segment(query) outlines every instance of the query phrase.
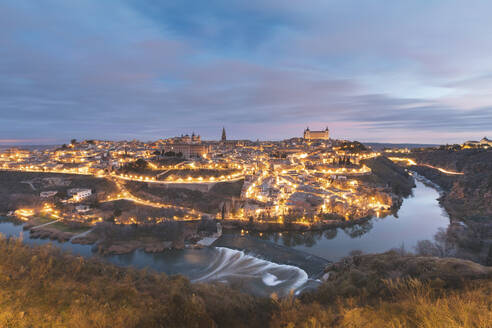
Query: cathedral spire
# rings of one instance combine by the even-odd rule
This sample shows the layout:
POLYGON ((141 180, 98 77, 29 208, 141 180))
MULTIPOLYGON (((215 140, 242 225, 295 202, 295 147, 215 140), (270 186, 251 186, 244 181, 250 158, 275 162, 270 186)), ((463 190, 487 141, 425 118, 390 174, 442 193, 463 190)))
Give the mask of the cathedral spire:
POLYGON ((222 141, 226 141, 226 136, 225 127, 223 127, 222 132, 221 142, 222 141))

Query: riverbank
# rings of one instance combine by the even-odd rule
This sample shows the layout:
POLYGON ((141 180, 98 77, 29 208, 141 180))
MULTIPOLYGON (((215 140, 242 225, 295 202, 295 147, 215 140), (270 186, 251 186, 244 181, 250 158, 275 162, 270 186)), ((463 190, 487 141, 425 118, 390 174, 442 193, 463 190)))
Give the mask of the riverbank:
POLYGON ((413 158, 416 162, 427 166, 416 165, 408 167, 440 187, 440 194, 439 202, 449 215, 451 222, 449 228, 434 243, 444 251, 438 251, 445 256, 453 256, 470 260, 491 266, 492 262, 492 150, 478 149, 422 149, 413 151, 406 156, 413 158), (458 172, 461 174, 447 174, 439 170, 439 168, 454 172, 458 172))
POLYGON ((416 171, 441 187, 444 192, 441 202, 448 212, 452 219, 469 220, 490 220, 492 217, 492 149, 462 149, 458 150, 444 149, 424 149, 412 151, 408 156, 413 158, 417 163, 430 166, 432 167, 420 166, 412 166, 411 169, 416 171), (447 174, 440 171, 435 168, 443 168, 450 171, 459 172, 459 175, 447 174))
POLYGON ((397 322, 401 327, 486 327, 492 316, 492 282, 490 269, 467 261, 416 257, 394 253, 353 257, 331 265, 329 279, 317 289, 301 294, 297 299, 287 296, 254 297, 220 283, 192 283, 182 276, 168 276, 145 270, 122 268, 92 259, 86 259, 65 253, 52 246, 30 247, 14 239, 0 238, 0 271, 0 285, 2 289, 0 296, 0 327, 53 327, 53 322, 68 327, 193 327, 315 327, 385 327, 397 322))
POLYGON ((84 245, 92 245, 95 253, 102 255, 119 255, 128 254, 138 250, 142 250, 148 253, 157 253, 172 249, 177 250, 188 248, 203 248, 202 240, 208 241, 217 237, 217 224, 214 220, 192 221, 170 221, 159 224, 121 225, 103 222, 94 226, 90 226, 75 222, 56 220, 39 217, 34 217, 27 221, 21 220, 13 216, 0 216, 0 218, 16 225, 22 226, 22 230, 27 231, 31 239, 47 239, 63 243, 68 243, 84 245))

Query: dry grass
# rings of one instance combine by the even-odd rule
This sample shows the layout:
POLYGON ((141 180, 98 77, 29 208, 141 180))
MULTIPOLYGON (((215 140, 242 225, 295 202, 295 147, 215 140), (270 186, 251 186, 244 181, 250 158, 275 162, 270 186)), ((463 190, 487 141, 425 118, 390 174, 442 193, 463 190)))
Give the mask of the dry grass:
POLYGON ((436 291, 428 284, 416 279, 410 279, 401 281, 388 283, 396 298, 395 302, 381 300, 377 305, 350 308, 343 311, 341 325, 347 327, 390 327, 394 328, 405 327, 437 328, 480 327, 491 327, 492 323, 492 285, 490 281, 468 287, 463 290, 436 291))
POLYGON ((280 310, 275 313, 270 324, 271 327, 289 327, 315 328, 328 327, 367 328, 397 328, 408 327, 431 328, 451 328, 466 327, 483 328, 492 327, 492 281, 479 281, 461 290, 436 290, 429 284, 416 279, 407 279, 402 281, 390 282, 388 287, 395 295, 387 299, 365 300, 358 298, 340 298, 331 305, 324 307, 317 303, 304 304, 292 298, 278 301, 280 310))
POLYGON ((8 240, 0 236, 0 327, 73 327, 77 328, 100 327, 280 327, 284 328, 359 327, 369 328, 394 327, 445 328, 466 327, 492 327, 492 279, 469 280, 451 287, 441 280, 424 281, 412 277, 388 280, 380 279, 382 288, 373 293, 362 287, 345 288, 349 280, 319 290, 309 297, 258 298, 243 294, 223 285, 193 284, 183 277, 171 277, 161 274, 121 268, 63 253, 51 246, 31 248, 16 240, 8 240))

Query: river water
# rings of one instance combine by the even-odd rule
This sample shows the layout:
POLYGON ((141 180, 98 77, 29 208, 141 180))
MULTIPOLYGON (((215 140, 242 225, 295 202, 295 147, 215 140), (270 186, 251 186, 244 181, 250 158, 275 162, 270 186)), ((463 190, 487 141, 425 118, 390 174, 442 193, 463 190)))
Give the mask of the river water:
MULTIPOLYGON (((406 250, 412 250, 418 240, 432 239, 439 228, 446 228, 449 223, 448 217, 436 200, 440 196, 436 190, 416 180, 413 196, 405 199, 398 213, 398 217, 390 216, 381 219, 375 218, 363 224, 343 229, 332 229, 321 232, 299 232, 263 234, 257 238, 265 239, 333 261, 347 255, 353 250, 360 250, 366 253, 377 253, 404 246, 406 250)), ((310 278, 304 270, 293 266, 274 263, 260 258, 261 256, 251 256, 241 251, 220 247, 211 248, 197 249, 173 250, 155 254, 150 254, 140 251, 129 254, 104 257, 103 259, 117 265, 138 268, 148 268, 169 274, 183 274, 195 282, 222 282, 231 284, 251 293, 259 295, 269 295, 274 292, 282 296, 293 290, 298 292, 305 288, 315 286, 318 282, 310 278)), ((84 257, 99 256, 93 254, 91 245, 81 245, 29 238, 29 233, 23 232, 22 227, 5 220, 0 220, 0 233, 9 236, 22 236, 24 241, 31 245, 51 243, 65 250, 84 257)))
POLYGON ((407 251, 413 251, 418 241, 423 240, 432 240, 439 228, 447 228, 449 224, 449 218, 447 214, 437 201, 439 194, 437 190, 427 186, 420 181, 416 180, 416 186, 413 190, 413 195, 405 199, 396 216, 392 215, 381 218, 374 218, 366 222, 347 228, 330 229, 322 232, 285 233, 262 234, 261 238, 265 238, 282 245, 290 247, 316 255, 332 261, 336 261, 347 255, 352 251, 359 250, 365 253, 379 253, 387 251, 393 248, 403 248, 407 251))

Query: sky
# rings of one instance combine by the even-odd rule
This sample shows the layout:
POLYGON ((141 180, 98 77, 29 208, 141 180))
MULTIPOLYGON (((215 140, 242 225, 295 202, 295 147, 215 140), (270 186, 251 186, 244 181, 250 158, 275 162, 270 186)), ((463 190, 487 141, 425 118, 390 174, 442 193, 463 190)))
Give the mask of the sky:
POLYGON ((51 144, 67 142, 71 139, 141 140, 145 141, 195 132, 205 139, 219 139, 224 126, 229 139, 274 140, 300 136, 307 125, 313 130, 329 127, 332 137, 373 142, 458 143, 492 136, 492 1, 414 0, 410 1, 310 0, 182 0, 178 1, 136 0, 2 0, 0 7, 0 144, 51 144))

